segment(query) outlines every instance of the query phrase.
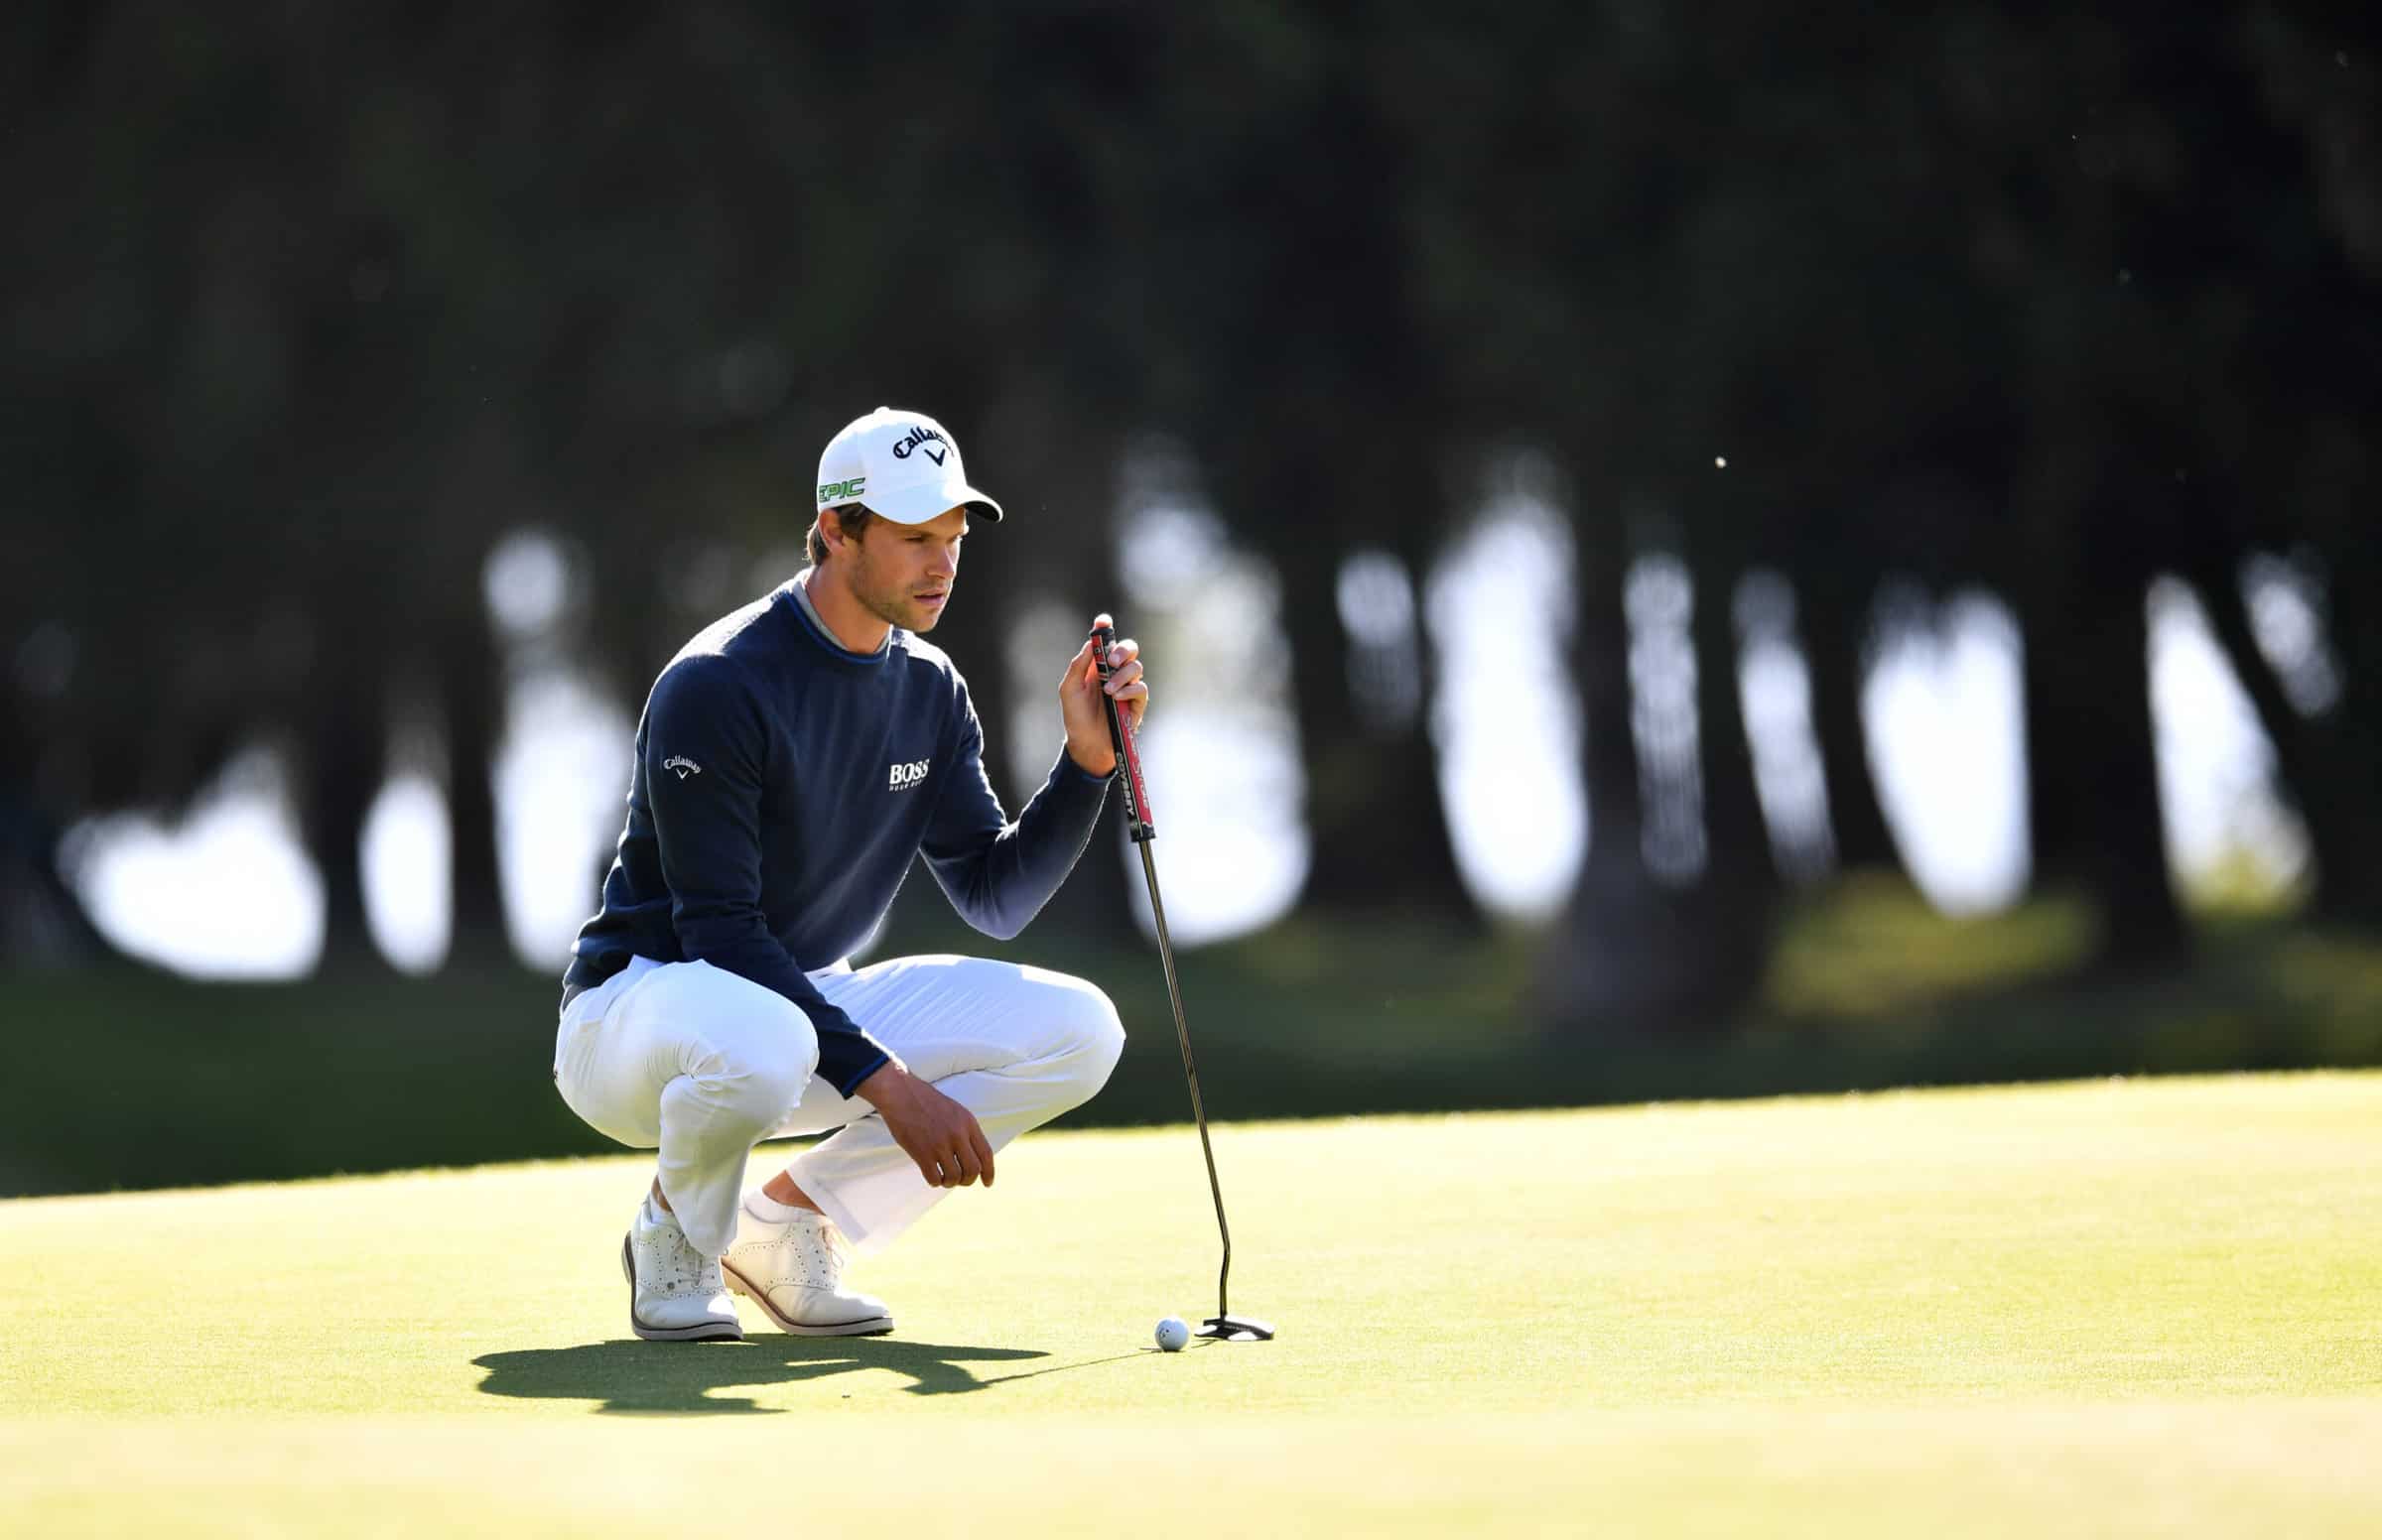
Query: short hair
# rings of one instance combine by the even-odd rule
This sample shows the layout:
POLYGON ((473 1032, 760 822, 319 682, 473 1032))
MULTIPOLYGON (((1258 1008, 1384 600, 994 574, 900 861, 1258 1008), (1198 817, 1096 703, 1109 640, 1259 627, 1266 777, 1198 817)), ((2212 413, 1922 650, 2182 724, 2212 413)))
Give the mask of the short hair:
POLYGON ((824 566, 828 552, 819 524, 830 514, 836 516, 841 532, 846 539, 858 540, 873 516, 863 504, 854 502, 833 506, 822 511, 808 532, 806 544, 812 566, 824 566))

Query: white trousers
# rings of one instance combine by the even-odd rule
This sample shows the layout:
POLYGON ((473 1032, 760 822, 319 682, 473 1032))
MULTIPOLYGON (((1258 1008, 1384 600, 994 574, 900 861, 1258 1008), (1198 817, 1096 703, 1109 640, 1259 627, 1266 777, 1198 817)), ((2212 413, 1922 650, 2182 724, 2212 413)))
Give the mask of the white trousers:
MULTIPOLYGON (((660 1187, 691 1243, 705 1255, 719 1256, 734 1239, 747 1154, 763 1138, 842 1130, 801 1154, 787 1168, 795 1181, 863 1252, 879 1249, 931 1209, 947 1190, 929 1185, 866 1101, 843 1096, 816 1075, 818 1040, 806 1013, 775 991, 701 962, 666 963, 639 957, 617 975, 574 998, 559 1020, 555 1081, 569 1107, 596 1130, 629 1147, 658 1149, 660 1187)), ((994 1149, 1087 1100, 1104 1086, 1122 1051, 1125 1032, 1105 993, 1084 980, 1029 966, 949 955, 891 960, 857 971, 841 966, 809 974, 822 992, 919 1076, 972 1111, 994 1149)))

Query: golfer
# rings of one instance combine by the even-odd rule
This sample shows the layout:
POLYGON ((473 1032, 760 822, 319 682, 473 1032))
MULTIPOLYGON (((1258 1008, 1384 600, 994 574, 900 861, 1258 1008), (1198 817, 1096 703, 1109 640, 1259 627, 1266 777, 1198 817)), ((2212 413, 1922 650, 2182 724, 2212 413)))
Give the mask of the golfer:
MULTIPOLYGON (((968 923, 1003 940, 1018 933, 1056 890, 1088 842, 1116 767, 1092 642, 1067 662, 1057 685, 1065 741, 1044 783, 1011 823, 986 777, 983 727, 958 669, 924 639, 949 603, 971 516, 999 521, 1000 506, 967 483, 958 447, 931 417, 881 407, 836 434, 820 460, 809 569, 699 633, 659 675, 638 724, 626 822, 596 915, 581 929, 566 975, 553 1072, 563 1098, 591 1126, 628 1147, 658 1149, 658 1171, 621 1246, 633 1332, 645 1340, 734 1339, 742 1335, 730 1292, 747 1297, 779 1331, 816 1337, 892 1331, 888 1307, 843 1286, 849 1256, 882 1248, 955 1188, 993 1181, 995 1153, 1016 1136, 1090 1099, 1108 1080, 1125 1040, 1115 1006, 1091 983, 1024 965, 952 956, 910 957, 854 969, 847 959, 876 929, 918 853, 968 923), (763 1138, 837 1130, 752 1191, 742 1191, 749 1149, 763 1138)), ((1137 724, 1148 697, 1134 642, 1119 642, 1107 691, 1137 724)))

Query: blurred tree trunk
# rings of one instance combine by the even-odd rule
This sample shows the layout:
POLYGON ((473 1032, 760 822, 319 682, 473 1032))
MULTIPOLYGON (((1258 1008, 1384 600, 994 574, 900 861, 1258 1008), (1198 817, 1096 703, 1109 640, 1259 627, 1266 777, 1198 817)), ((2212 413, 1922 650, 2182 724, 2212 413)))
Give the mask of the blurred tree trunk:
MULTIPOLYGON (((1648 866, 1644 850, 1646 787, 1634 729, 1629 628, 1624 597, 1633 552, 1621 519, 1583 516, 1574 521, 1579 622, 1573 664, 1581 698, 1584 775, 1589 811, 1589 846, 1571 899, 1547 938, 1536 978, 1536 1012, 1551 1032, 1613 1038, 1651 1038, 1721 1031, 1758 979, 1758 948, 1746 948, 1748 911, 1728 912, 1744 895, 1727 893, 1716 841, 1702 883, 1686 888, 1659 880, 1648 866)), ((1769 865, 1768 845, 1746 852, 1741 813, 1727 816, 1740 846, 1726 869, 1740 875, 1749 859, 1769 865)), ((1734 666, 1699 659, 1699 674, 1721 676, 1734 692, 1734 666)), ((1730 730, 1704 717, 1706 766, 1713 763, 1708 740, 1730 730)), ((1718 609, 1725 635, 1728 609, 1705 595, 1702 607, 1718 609)), ((1711 771, 1707 770, 1707 831, 1709 823, 1711 771)))
POLYGON ((2382 317, 2382 259, 2367 263, 2358 287, 2337 266, 2327 271, 2323 315, 2362 328, 2340 333, 2357 339, 2327 350, 2327 371, 2315 379, 2321 403, 2309 406, 2310 424, 2293 465, 2296 512, 2322 564, 2326 638, 2337 664, 2338 695, 2329 707, 2314 717, 2293 718, 2318 764, 2309 778, 2309 793, 2321 801, 2311 824, 2319 840, 2317 910, 2325 919, 2382 928, 2382 540, 2376 539, 2374 507, 2382 481, 2382 451, 2377 450, 2372 425, 2382 408, 2382 379, 2370 347, 2362 345, 2382 317))
POLYGON ((2242 589, 2239 560, 2211 550, 2190 566, 2191 580, 2209 619, 2210 631, 2241 685, 2276 755, 2277 792, 2304 822, 2316 862, 2318 906, 2330 881, 2330 862, 2347 852, 2333 825, 2335 764, 2317 749, 2310 723, 2291 705, 2273 667, 2256 641, 2242 589))
POLYGON ((2106 485, 2128 471, 2109 446, 2071 437, 2043 455, 2050 502, 2038 511, 2073 538, 2068 561, 2042 564, 2035 582, 2022 592, 2027 765, 2036 887, 2073 884, 2091 895, 2102 921, 2098 962, 2121 966, 2176 960, 2187 950, 2187 932, 2173 888, 2165 844, 2149 688, 2147 595, 2150 554, 2126 492, 2106 485))
MULTIPOLYGON (((1254 89, 1196 162, 1162 156, 1162 176, 1181 179, 1158 211, 1165 234, 1152 254, 1171 312, 1155 321, 1194 366, 1174 417, 1233 531, 1253 543, 1279 575, 1311 858, 1301 902, 1321 910, 1375 916, 1396 914, 1471 932, 1484 922, 1460 872, 1439 792, 1427 698, 1409 720, 1371 720, 1354 695, 1337 594, 1341 563, 1360 545, 1399 554, 1419 588, 1448 520, 1438 454, 1457 416, 1447 341, 1418 300, 1430 278, 1412 237, 1410 94, 1389 88, 1371 65, 1374 30, 1355 13, 1299 21, 1321 58, 1344 61, 1291 90, 1254 89), (1349 168, 1322 201, 1299 166, 1349 168), (1232 233, 1254 217, 1287 237, 1247 243, 1232 233)), ((1427 678, 1429 642, 1418 621, 1417 649, 1427 678)))
POLYGON ((295 769, 304 842, 322 877, 325 904, 322 966, 331 968, 383 962, 371 935, 365 906, 361 839, 366 817, 387 774, 387 707, 377 636, 367 635, 355 617, 332 616, 319 631, 324 649, 313 705, 300 728, 301 755, 295 769))
MULTIPOLYGON (((1368 723, 1368 736, 1386 761, 1389 785, 1376 817, 1411 821, 1422 862, 1419 881, 1449 896, 1440 914, 1473 929, 1484 919, 1461 874, 1439 775, 1439 750, 1431 729, 1433 706, 1442 689, 1443 673, 1427 617, 1429 579, 1440 553, 1445 521, 1428 507, 1389 521, 1382 533, 1409 579, 1413 604, 1414 710, 1402 724, 1368 723)), ((1336 567, 1328 590, 1341 651, 1340 688, 1345 698, 1354 690, 1347 634, 1338 623, 1336 567)), ((1540 646, 1544 639, 1513 632, 1510 639, 1515 646, 1540 646)))
POLYGON ((1708 560, 1695 575, 1695 604, 1691 627, 1697 658, 1698 739, 1708 856, 1705 870, 1692 891, 1696 927, 1708 942, 1702 961, 1707 998, 1723 1008, 1736 1006, 1758 992, 1769 954, 1781 879, 1757 785, 1740 680, 1741 650, 1734 626, 1733 599, 1736 575, 1708 560))
MULTIPOLYGON (((1096 614, 1109 612, 1126 636, 1133 634, 1133 616, 1120 612, 1117 514, 1121 443, 1098 408, 1069 402, 1046 373, 1036 370, 1012 381, 993 404, 986 438, 1031 491, 1003 503, 1015 516, 987 538, 1009 547, 1013 559, 1008 593, 1047 595, 1065 608, 1087 632, 1096 614)), ((1125 862, 1121 853, 1124 798, 1112 785, 1107 807, 1072 874, 1044 910, 1043 922, 1102 945, 1137 949, 1144 944, 1132 919, 1125 862)), ((1061 653, 1027 667, 1025 714, 1040 717, 1052 753, 1062 737, 1056 690, 1068 655, 1061 653)), ((1151 657, 1153 710, 1164 711, 1167 659, 1151 657)), ((982 666, 1010 673, 1005 632, 982 666)), ((1005 716, 998 726, 1004 749, 1012 727, 1005 716)))
MULTIPOLYGON (((2361 666, 2349 658, 2353 649, 2371 642, 2358 634, 2370 605, 2360 605, 2336 621, 2330 641, 2343 661, 2341 695, 2321 716, 2307 716, 2291 704, 2252 630, 2236 568, 2220 560, 2208 560, 2195 569, 2196 584, 2216 635, 2276 751, 2279 788, 2304 821, 2316 859, 2315 909, 2323 918, 2362 924, 2382 923, 2382 821, 2374 816, 2375 787, 2382 786, 2382 723, 2373 722, 2372 671, 2382 667, 2382 656, 2368 655, 2361 666)), ((2359 575, 2352 571, 2334 577, 2382 580, 2382 574, 2359 575)))
POLYGON ((503 903, 493 783, 494 760, 502 712, 501 667, 484 604, 472 602, 442 628, 438 689, 444 719, 447 760, 445 784, 451 831, 451 939, 447 965, 474 966, 509 962, 512 954, 503 903))
POLYGON ((1869 751, 1860 700, 1867 667, 1868 606, 1850 593, 1806 590, 1797 623, 1811 692, 1811 722, 1826 784, 1831 834, 1838 868, 1847 871, 1869 869, 1905 870, 1901 854, 1884 816, 1869 751))
POLYGON ((1479 929, 1482 917, 1460 875, 1438 783, 1436 751, 1428 736, 1430 670, 1428 633, 1420 627, 1419 600, 1428 566, 1408 568, 1417 589, 1417 653, 1425 662, 1422 704, 1407 721, 1373 720, 1358 709, 1351 685, 1351 649, 1336 601, 1340 568, 1356 541, 1348 524, 1403 556, 1429 548, 1427 533, 1439 527, 1435 506, 1414 507, 1414 486, 1436 486, 1434 478, 1413 468, 1424 456, 1413 442, 1390 438, 1403 449, 1391 457, 1406 472, 1399 502, 1368 497, 1366 486, 1324 472, 1324 466, 1353 466, 1385 451, 1377 446, 1354 446, 1344 455, 1330 452, 1309 433, 1268 434, 1251 471, 1233 488, 1234 500, 1281 579, 1280 617, 1290 652, 1288 663, 1304 777, 1311 863, 1302 901, 1335 913, 1409 914, 1468 931, 1479 929))
MULTIPOLYGON (((1071 935, 1093 937, 1115 947, 1143 944, 1134 921, 1130 889, 1140 879, 1127 873, 1131 847, 1125 842, 1125 798, 1113 784, 1104 812, 1078 864, 1050 906, 1056 921, 1071 935)), ((1086 508, 1083 539, 1072 543, 1080 560, 1080 572, 1067 582, 1064 598, 1088 627, 1094 615, 1105 610, 1129 628, 1129 617, 1116 615, 1116 529, 1112 501, 1103 500, 1086 508)), ((1164 657, 1151 657, 1153 703, 1160 701, 1166 686, 1164 657)), ((1055 686, 1064 657, 1051 659, 1049 707, 1056 718, 1055 686)))
MULTIPOLYGON (((2326 821, 2333 844, 2321 850, 2325 876, 2320 892, 2320 911, 2329 917, 2370 927, 2382 926, 2382 814, 2376 810, 2382 795, 2382 546, 2369 529, 2362 539, 2348 539, 2334 554, 2330 581, 2333 643, 2340 662, 2341 694, 2324 717, 2326 821)), ((2358 482, 2372 488, 2369 475, 2358 482)))
MULTIPOLYGON (((2167 862, 2150 696, 2147 599, 2175 515, 2174 465, 2191 457, 2192 425, 2176 412, 2177 383, 2193 379, 2195 359, 2175 319, 2174 297, 2112 278, 2130 257, 2144 202, 2121 194, 2116 179, 2075 175, 2065 152, 2054 152, 2036 168, 2047 201, 2034 211, 2045 240, 2016 313, 2024 328, 2022 462, 2015 495, 2022 533, 2016 604, 2022 623, 2028 786, 2035 887, 2073 886, 2088 894, 2101 919, 2095 963, 2123 968, 2155 966, 2184 959, 2190 942, 2167 862)), ((2172 65, 2185 50, 2143 55, 2152 66, 2172 65)))

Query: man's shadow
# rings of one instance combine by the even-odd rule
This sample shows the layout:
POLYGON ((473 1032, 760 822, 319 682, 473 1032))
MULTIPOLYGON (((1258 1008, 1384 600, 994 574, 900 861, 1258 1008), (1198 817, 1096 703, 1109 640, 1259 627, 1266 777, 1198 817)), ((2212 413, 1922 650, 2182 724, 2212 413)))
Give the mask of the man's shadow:
POLYGON ((872 1368, 890 1369, 911 1376, 910 1393, 928 1395, 977 1391, 994 1383, 1117 1359, 1103 1358, 981 1379, 963 1364, 1044 1359, 1049 1353, 1034 1349, 943 1346, 879 1338, 807 1338, 766 1334, 737 1343, 652 1344, 630 1339, 567 1347, 492 1352, 471 1360, 488 1372, 478 1388, 486 1394, 535 1399, 599 1400, 604 1413, 682 1412, 747 1414, 773 1411, 744 1396, 712 1393, 719 1390, 789 1383, 872 1368))

